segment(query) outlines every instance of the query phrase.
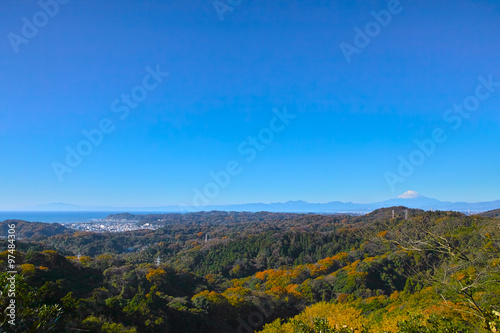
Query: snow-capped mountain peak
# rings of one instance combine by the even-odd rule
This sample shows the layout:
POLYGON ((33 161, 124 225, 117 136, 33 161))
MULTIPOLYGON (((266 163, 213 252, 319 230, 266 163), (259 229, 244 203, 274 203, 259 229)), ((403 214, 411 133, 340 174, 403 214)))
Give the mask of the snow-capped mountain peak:
POLYGON ((416 192, 410 190, 398 196, 397 198, 402 199, 412 199, 423 198, 423 196, 416 192))

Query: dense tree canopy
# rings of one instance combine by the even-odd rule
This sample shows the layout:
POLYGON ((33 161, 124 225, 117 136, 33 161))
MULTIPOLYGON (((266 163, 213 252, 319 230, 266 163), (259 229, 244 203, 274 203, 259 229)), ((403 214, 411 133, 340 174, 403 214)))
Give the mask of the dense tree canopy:
MULTIPOLYGON (((239 332, 262 330, 266 332, 494 332, 500 330, 500 231, 498 219, 486 216, 468 216, 453 212, 429 212, 410 210, 409 218, 405 220, 404 207, 379 210, 364 216, 258 213, 232 213, 218 212, 158 215, 143 217, 129 214, 125 218, 145 222, 159 219, 163 225, 158 229, 116 233, 77 232, 57 226, 16 221, 24 236, 18 243, 16 254, 18 314, 16 327, 13 331, 3 310, 2 329, 9 332, 57 332, 74 329, 95 332, 239 332)), ((5 310, 9 300, 5 291, 0 298, 0 307, 5 310)), ((9 252, 0 252, 0 264, 6 267, 9 252)), ((1 273, 1 285, 6 285, 7 273, 1 273)), ((7 249, 7 241, 2 241, 3 248, 7 249)))

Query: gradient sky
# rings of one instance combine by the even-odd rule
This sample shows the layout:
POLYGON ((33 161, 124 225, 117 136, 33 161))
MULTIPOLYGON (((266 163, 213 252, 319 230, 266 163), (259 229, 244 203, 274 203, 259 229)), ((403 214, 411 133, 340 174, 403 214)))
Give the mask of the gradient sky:
POLYGON ((192 204, 194 187, 202 190, 211 179, 208 173, 223 170, 231 159, 239 162, 242 170, 209 204, 220 204, 304 200, 312 202, 342 201, 371 202, 391 198, 410 189, 437 199, 455 201, 486 201, 500 199, 500 86, 455 130, 442 118, 447 109, 474 94, 480 75, 500 81, 500 2, 483 0, 401 1, 401 10, 348 64, 338 44, 353 43, 356 27, 364 28, 373 18, 371 12, 388 8, 385 1, 322 0, 300 1, 243 1, 220 20, 211 0, 145 1, 72 1, 60 6, 59 11, 15 52, 8 33, 22 35, 23 16, 33 23, 33 16, 42 9, 36 1, 3 1, 0 5, 0 155, 0 209, 14 209, 56 201, 84 205, 146 206, 192 204), (397 173, 399 156, 407 157, 417 147, 413 140, 429 139, 434 128, 442 128, 449 137, 403 182, 391 189, 384 176, 387 171, 397 173), (112 119, 115 129, 60 182, 53 169, 53 162, 65 163, 67 145, 74 148, 85 138, 81 131, 95 129, 104 118, 112 119), (170 74, 123 121, 110 105, 142 82, 148 67, 157 67, 170 74), (238 150, 238 145, 268 126, 275 108, 297 116, 250 162, 238 150))

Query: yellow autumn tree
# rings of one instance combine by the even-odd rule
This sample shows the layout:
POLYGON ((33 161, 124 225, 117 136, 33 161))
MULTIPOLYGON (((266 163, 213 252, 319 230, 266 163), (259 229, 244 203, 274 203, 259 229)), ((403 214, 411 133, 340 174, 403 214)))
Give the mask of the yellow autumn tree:
POLYGON ((31 275, 35 273, 35 266, 32 264, 22 264, 21 266, 22 274, 27 275, 31 275))
POLYGON ((271 324, 265 326, 262 333, 294 333, 293 322, 299 321, 313 328, 315 318, 322 318, 326 319, 330 327, 338 329, 344 328, 348 328, 357 333, 362 332, 364 327, 368 327, 369 323, 368 319, 362 315, 360 310, 346 304, 337 304, 324 302, 320 302, 308 307, 301 313, 282 325, 280 321, 276 321, 271 324))

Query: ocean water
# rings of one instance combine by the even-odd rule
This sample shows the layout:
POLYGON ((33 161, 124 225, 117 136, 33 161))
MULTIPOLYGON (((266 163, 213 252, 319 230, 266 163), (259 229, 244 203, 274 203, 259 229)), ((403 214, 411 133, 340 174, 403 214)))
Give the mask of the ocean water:
POLYGON ((97 219, 102 219, 106 217, 111 214, 115 214, 120 212, 101 212, 103 211, 95 212, 51 212, 43 211, 45 212, 23 211, 15 211, 11 212, 7 211, 0 211, 0 222, 9 219, 17 219, 32 222, 61 223, 90 222, 97 219))

